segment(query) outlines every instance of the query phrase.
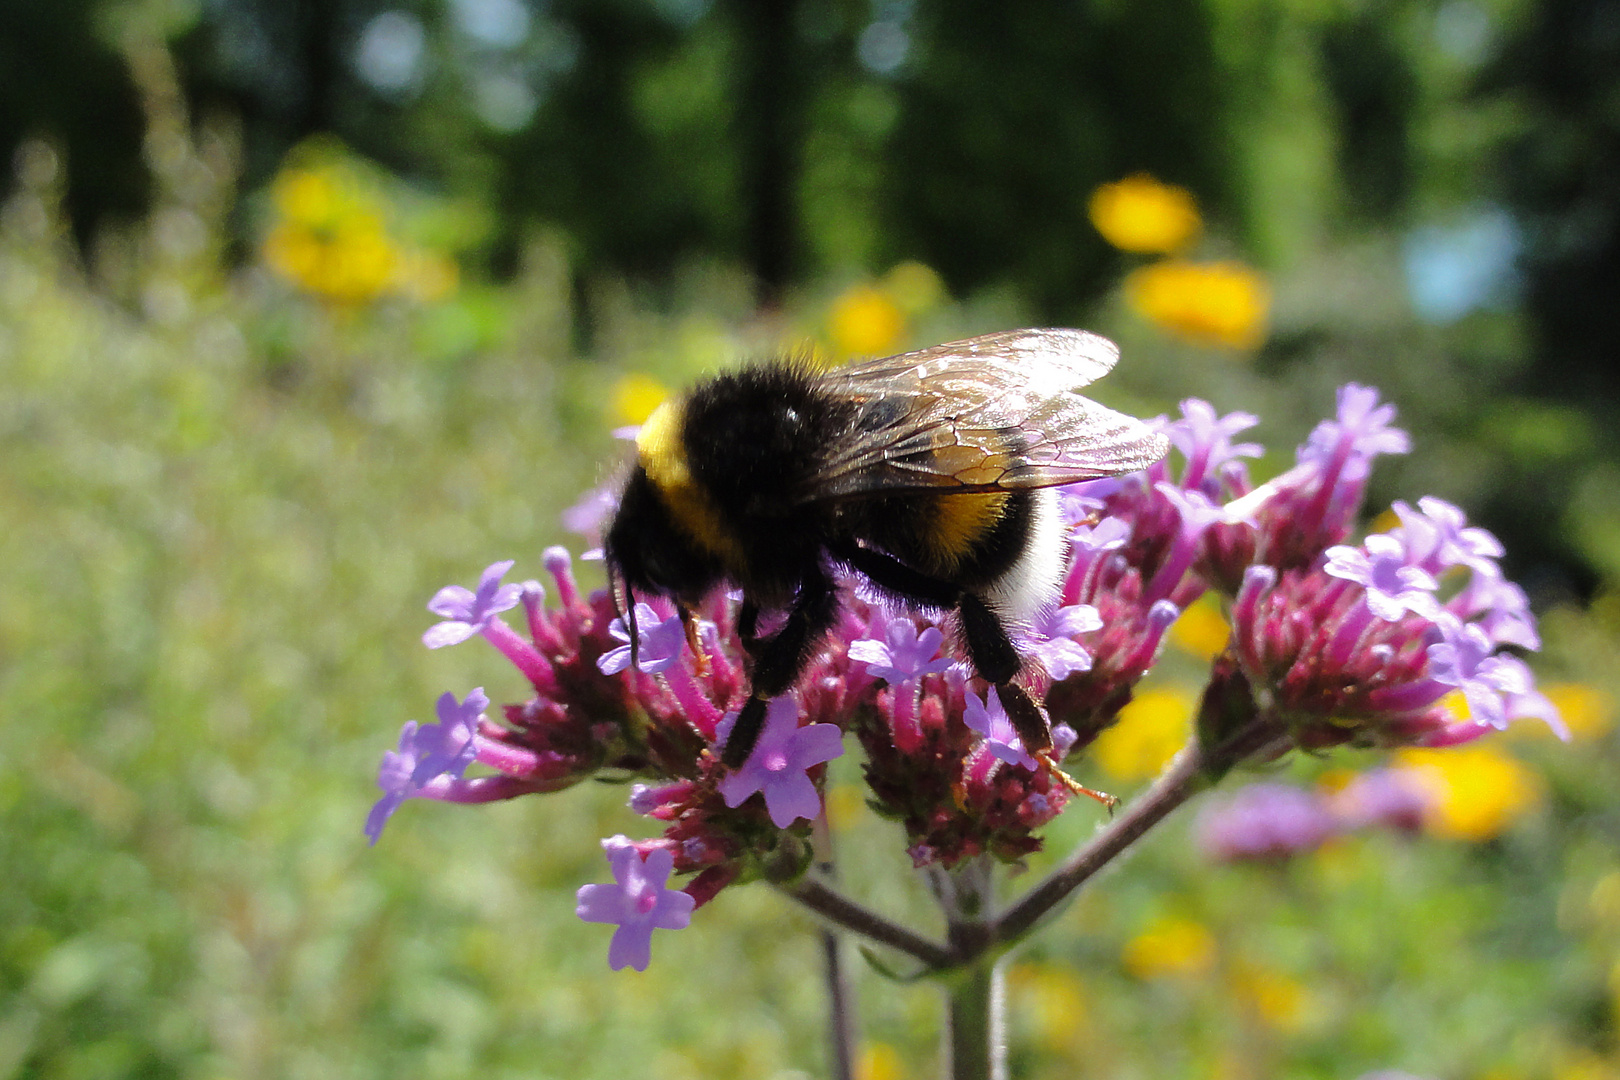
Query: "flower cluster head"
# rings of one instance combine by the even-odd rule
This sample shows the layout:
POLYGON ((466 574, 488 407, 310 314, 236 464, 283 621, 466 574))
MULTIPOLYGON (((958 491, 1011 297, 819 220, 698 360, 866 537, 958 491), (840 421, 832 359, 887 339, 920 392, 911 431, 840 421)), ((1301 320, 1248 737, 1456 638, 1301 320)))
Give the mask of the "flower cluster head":
MULTIPOLYGON (((550 583, 502 584, 513 562, 490 565, 475 588, 446 587, 428 605, 442 620, 422 638, 433 649, 482 636, 527 678, 532 696, 492 711, 481 691, 440 700, 438 725, 408 724, 378 773, 383 794, 365 827, 373 842, 405 799, 480 802, 558 790, 593 776, 633 781, 628 807, 662 831, 655 838, 606 842, 615 883, 580 891, 580 917, 618 925, 609 956, 614 966, 645 967, 652 929, 673 929, 726 886, 751 880, 792 881, 812 864, 811 822, 821 815, 828 764, 858 745, 869 806, 900 825, 913 864, 949 867, 981 854, 1013 862, 1041 848, 1040 830, 1064 809, 1074 789, 1057 764, 1075 758, 1120 716, 1184 608, 1210 591, 1228 604, 1232 638, 1216 662, 1200 711, 1199 738, 1206 747, 1259 730, 1258 748, 1458 743, 1527 715, 1559 723, 1518 652, 1539 644, 1524 593, 1502 576, 1498 542, 1439 499, 1396 505, 1397 527, 1352 545, 1372 460, 1409 447, 1374 390, 1352 385, 1340 391, 1337 417, 1318 425, 1287 472, 1256 486, 1246 464, 1263 451, 1240 437, 1258 420, 1187 400, 1178 418, 1158 420, 1176 453, 1141 473, 1073 485, 1058 492, 1068 528, 1066 566, 1050 606, 1019 631, 1026 664, 1017 684, 1047 708, 1051 746, 1026 746, 999 690, 974 675, 945 613, 896 606, 848 574, 838 621, 792 691, 767 703, 764 727, 746 763, 727 770, 720 753, 750 686, 737 595, 718 590, 690 612, 649 596, 620 611, 608 590, 582 591, 563 548, 542 554, 550 583)), ((1266 826, 1226 846, 1278 851, 1339 827, 1298 807, 1279 812, 1272 801, 1247 817, 1266 826)), ((612 503, 599 491, 572 514, 574 527, 594 538, 612 503)))

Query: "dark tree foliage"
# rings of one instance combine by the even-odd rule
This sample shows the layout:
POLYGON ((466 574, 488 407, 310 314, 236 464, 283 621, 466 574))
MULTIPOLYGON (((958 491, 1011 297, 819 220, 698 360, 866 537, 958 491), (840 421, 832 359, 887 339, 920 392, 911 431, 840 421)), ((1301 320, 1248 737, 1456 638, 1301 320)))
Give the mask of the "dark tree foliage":
POLYGON ((1543 0, 1523 34, 1507 50, 1486 84, 1485 91, 1509 96, 1530 115, 1521 134, 1507 147, 1500 173, 1511 201, 1529 231, 1523 267, 1527 277, 1527 308, 1536 333, 1535 390, 1576 403, 1613 402, 1620 391, 1620 327, 1615 311, 1620 297, 1620 99, 1620 0, 1543 0))
POLYGON ((1082 309, 1116 273, 1117 263, 1087 221, 1086 198, 1096 185, 1141 169, 1191 188, 1218 213, 1226 201, 1228 180, 1222 145, 1222 96, 1211 47, 1209 18, 1203 0, 1141 0, 1127 4, 1054 3, 1003 5, 964 0, 939 0, 917 7, 917 56, 901 86, 901 118, 891 146, 886 222, 895 254, 920 258, 935 266, 957 289, 1010 281, 1027 290, 1043 312, 1054 317, 1082 309))
POLYGON ((1411 135, 1412 112, 1419 94, 1409 58, 1394 38, 1388 5, 1377 5, 1353 11, 1325 27, 1321 43, 1322 72, 1338 113, 1338 165, 1353 209, 1371 220, 1397 220, 1406 207, 1411 181, 1412 156, 1411 135))
MULTIPOLYGON (((1525 116, 1519 134, 1506 144, 1494 173, 1526 234, 1519 266, 1524 280, 1524 306, 1532 338, 1532 356, 1517 388, 1526 395, 1560 402, 1586 411, 1606 457, 1620 452, 1620 431, 1612 421, 1620 389, 1620 175, 1620 0, 1546 0, 1532 8, 1522 30, 1506 47, 1479 87, 1482 96, 1506 98, 1525 116)), ((1589 596, 1599 585, 1597 574, 1570 534, 1564 510, 1575 496, 1581 473, 1560 459, 1538 467, 1515 465, 1501 477, 1481 519, 1500 535, 1520 564, 1564 576, 1554 586, 1589 596)), ((1534 570, 1523 572, 1532 590, 1538 584, 1534 570)))
MULTIPOLYGON (((570 0, 556 4, 553 13, 578 33, 581 44, 577 66, 552 87, 541 116, 521 133, 488 139, 487 145, 503 165, 497 182, 499 211, 505 219, 539 218, 561 225, 570 236, 581 269, 614 269, 633 274, 660 273, 684 252, 703 249, 737 254, 742 243, 737 215, 709 210, 718 200, 704 197, 706 189, 735 190, 733 150, 724 136, 732 118, 710 116, 708 125, 685 128, 679 141, 664 137, 637 108, 635 79, 650 68, 669 62, 682 44, 682 35, 647 4, 633 0, 570 0)), ((717 29, 699 24, 689 34, 714 34, 717 29)), ((735 44, 723 36, 715 46, 729 51, 735 44)))
POLYGON ((412 6, 359 0, 210 0, 195 27, 174 43, 186 92, 196 112, 221 111, 242 120, 245 146, 243 189, 257 188, 272 176, 289 148, 311 135, 333 134, 364 154, 398 170, 430 175, 440 154, 411 138, 416 128, 405 109, 374 94, 356 78, 349 58, 364 20, 387 7, 412 6))
POLYGON ((92 236, 105 217, 132 217, 144 209, 151 182, 141 156, 143 122, 134 85, 121 58, 94 34, 92 20, 95 4, 90 0, 57 0, 47 3, 0 2, 0 169, 0 193, 9 189, 14 179, 9 163, 22 138, 44 135, 66 154, 66 205, 81 246, 92 236))

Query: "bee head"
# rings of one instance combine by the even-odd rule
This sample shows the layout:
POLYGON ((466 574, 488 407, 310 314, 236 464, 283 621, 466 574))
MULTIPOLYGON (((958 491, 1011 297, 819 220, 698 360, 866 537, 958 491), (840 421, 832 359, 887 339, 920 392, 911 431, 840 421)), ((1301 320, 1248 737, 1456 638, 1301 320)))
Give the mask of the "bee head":
POLYGON ((604 558, 615 583, 616 602, 633 607, 635 593, 668 596, 687 604, 696 604, 724 577, 721 567, 676 524, 646 471, 637 465, 628 481, 604 541, 604 558), (620 583, 627 595, 617 596, 620 583))

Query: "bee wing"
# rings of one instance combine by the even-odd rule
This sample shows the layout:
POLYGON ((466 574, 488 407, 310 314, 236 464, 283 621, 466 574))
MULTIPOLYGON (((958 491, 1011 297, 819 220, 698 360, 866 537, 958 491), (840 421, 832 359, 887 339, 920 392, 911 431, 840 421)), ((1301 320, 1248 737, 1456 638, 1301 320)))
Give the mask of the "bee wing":
POLYGON ((968 492, 1051 486, 1143 469, 1167 453, 1167 439, 1142 423, 1071 392, 1110 371, 1118 357, 1117 347, 1102 337, 1079 330, 1037 329, 997 333, 854 365, 823 376, 824 388, 854 405, 852 426, 816 470, 815 491, 800 493, 807 502, 920 489, 968 492))

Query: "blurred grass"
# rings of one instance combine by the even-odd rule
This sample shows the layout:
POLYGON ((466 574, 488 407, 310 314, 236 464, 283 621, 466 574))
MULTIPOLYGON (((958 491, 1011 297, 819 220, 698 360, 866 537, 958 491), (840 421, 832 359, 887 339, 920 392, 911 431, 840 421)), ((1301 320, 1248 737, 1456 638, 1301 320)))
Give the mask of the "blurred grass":
MULTIPOLYGON (((570 280, 558 244, 539 237, 510 285, 468 285, 436 303, 335 304, 299 294, 254 265, 231 277, 218 269, 224 166, 171 130, 167 202, 105 249, 121 255, 84 272, 54 206, 60 167, 37 147, 31 176, 0 219, 0 794, 0 1077, 619 1077, 629 1069, 664 1077, 822 1075, 819 975, 809 921, 763 887, 727 891, 683 933, 658 935, 649 973, 608 972, 605 930, 574 919, 573 890, 606 874, 597 838, 646 831, 608 785, 479 809, 409 803, 374 850, 360 836, 377 760, 406 718, 424 719, 438 693, 484 685, 496 702, 523 694, 516 674, 477 644, 430 655, 419 646, 428 596, 499 558, 518 558, 517 577, 538 576, 539 550, 564 538, 556 514, 602 474, 619 377, 641 371, 675 386, 699 369, 820 333, 835 296, 810 295, 776 321, 752 319, 735 273, 694 267, 662 309, 622 285, 596 284, 590 356, 577 355, 570 280)), ((1378 1067, 1499 1080, 1614 1076, 1620 980, 1620 829, 1614 732, 1599 727, 1574 754, 1543 740, 1510 744, 1546 777, 1546 797, 1500 838, 1484 844, 1355 837, 1283 867, 1209 868, 1176 823, 1071 909, 1015 962, 1012 1033, 1018 1075, 1348 1078, 1378 1067), (1129 944, 1151 933, 1210 943, 1196 962, 1133 970, 1129 944)), ((1274 380, 1243 365, 1165 345, 1122 323, 1134 362, 1109 401, 1148 413, 1192 392, 1267 415, 1263 438, 1283 450, 1329 406, 1332 364, 1274 380)), ((927 906, 889 829, 860 807, 857 761, 835 769, 850 891, 893 912, 927 906)), ((860 979, 870 1075, 929 1076, 937 1022, 934 990, 860 979)), ((1549 665, 1564 677, 1613 678, 1613 624, 1566 608, 1548 620, 1549 665)), ((935 306, 904 325, 918 343, 1020 321, 1016 299, 994 295, 935 306)), ((1053 823, 1053 851, 1081 841, 1097 820, 1082 807, 1053 823)), ((1192 686, 1198 661, 1172 653, 1161 686, 1192 686)))

